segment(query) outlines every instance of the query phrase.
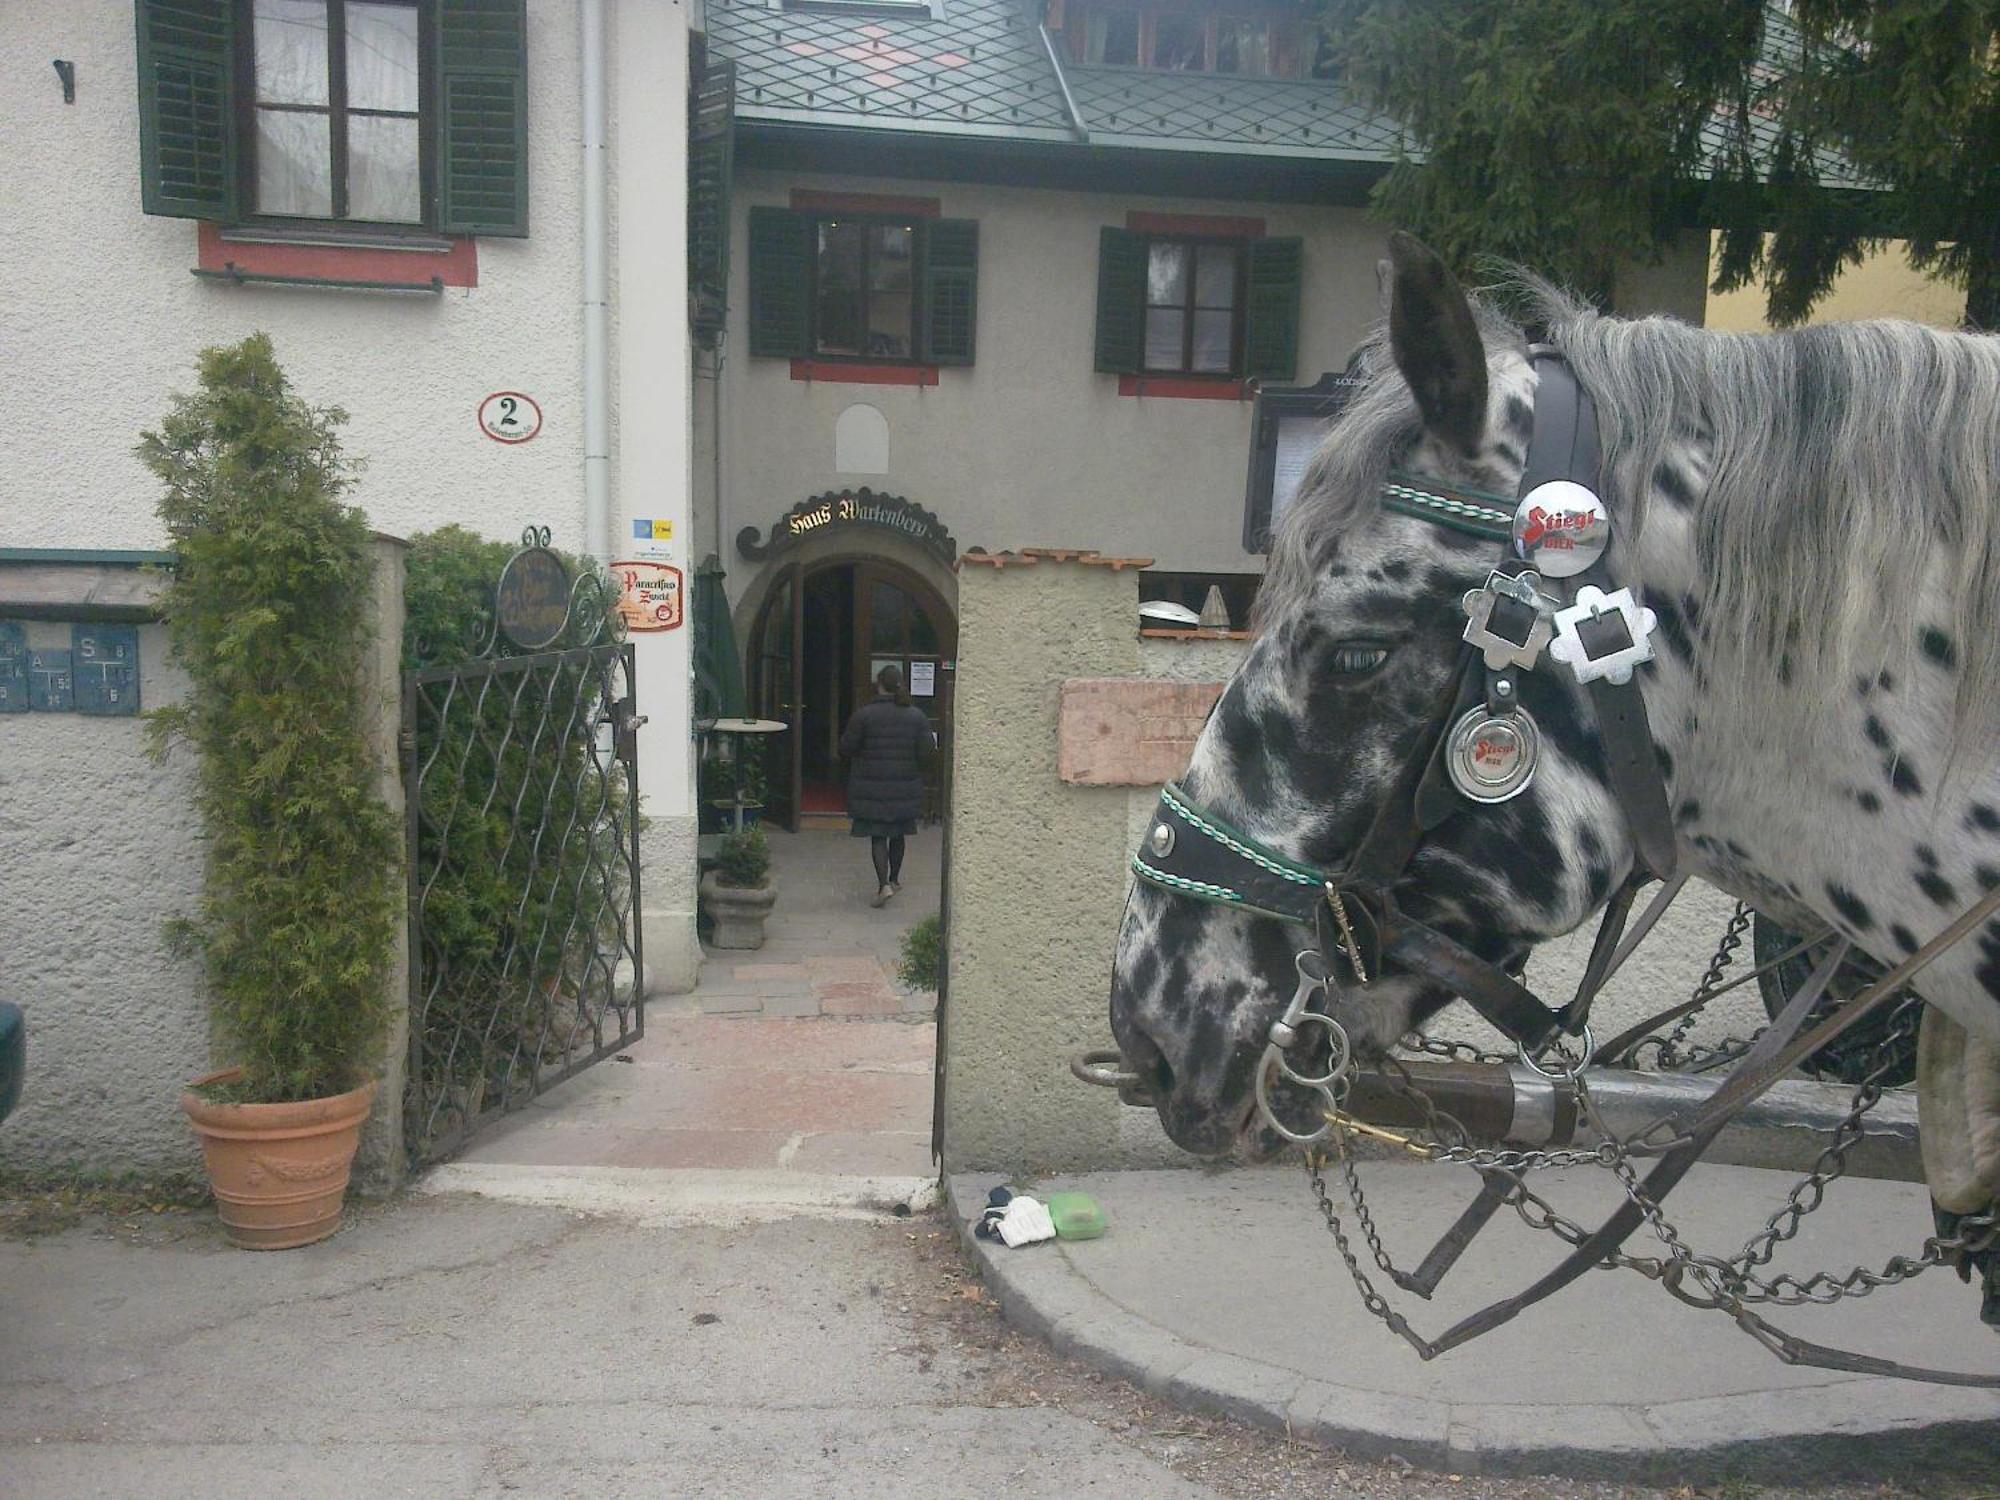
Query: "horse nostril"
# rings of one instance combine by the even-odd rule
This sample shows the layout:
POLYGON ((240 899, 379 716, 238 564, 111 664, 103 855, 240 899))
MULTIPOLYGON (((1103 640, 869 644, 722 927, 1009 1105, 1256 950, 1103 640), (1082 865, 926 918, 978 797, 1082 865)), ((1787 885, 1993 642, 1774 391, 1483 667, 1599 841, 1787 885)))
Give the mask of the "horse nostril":
POLYGON ((1172 1069, 1160 1049, 1142 1032, 1114 1025, 1114 1035, 1127 1068, 1141 1079, 1140 1088, 1155 1102, 1166 1099, 1171 1093, 1173 1077, 1172 1069))

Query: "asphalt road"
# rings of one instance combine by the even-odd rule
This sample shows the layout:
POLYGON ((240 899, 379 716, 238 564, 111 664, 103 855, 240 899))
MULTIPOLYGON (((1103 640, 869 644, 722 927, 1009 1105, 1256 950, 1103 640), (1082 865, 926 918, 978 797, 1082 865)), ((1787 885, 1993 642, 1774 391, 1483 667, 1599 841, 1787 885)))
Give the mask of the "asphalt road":
MULTIPOLYGON (((1574 1482, 1428 1475, 1395 1462, 1369 1463, 1172 1409, 1006 1329, 944 1226, 933 1218, 874 1221, 798 1218, 746 1225, 663 1225, 463 1198, 413 1198, 365 1210, 333 1241, 302 1251, 263 1256, 228 1250, 205 1213, 0 1211, 0 1491, 12 1500, 78 1496, 574 1496, 971 1497, 1105 1494, 1121 1497, 1493 1496, 1814 1495, 1829 1500, 1896 1492, 1887 1488, 1652 1490, 1574 1482)), ((1993 1480, 1966 1475, 1968 1497, 1993 1480)))

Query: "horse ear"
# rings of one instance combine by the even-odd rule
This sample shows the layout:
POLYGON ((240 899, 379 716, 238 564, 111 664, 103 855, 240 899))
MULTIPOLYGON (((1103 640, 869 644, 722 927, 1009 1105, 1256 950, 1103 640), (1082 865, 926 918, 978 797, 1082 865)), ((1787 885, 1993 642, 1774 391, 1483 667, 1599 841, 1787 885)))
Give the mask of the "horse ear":
POLYGON ((1486 423, 1487 371, 1484 349, 1467 299, 1438 254, 1407 233, 1396 231, 1388 240, 1393 273, 1388 302, 1392 354, 1414 395, 1427 427, 1471 457, 1477 454, 1486 423))

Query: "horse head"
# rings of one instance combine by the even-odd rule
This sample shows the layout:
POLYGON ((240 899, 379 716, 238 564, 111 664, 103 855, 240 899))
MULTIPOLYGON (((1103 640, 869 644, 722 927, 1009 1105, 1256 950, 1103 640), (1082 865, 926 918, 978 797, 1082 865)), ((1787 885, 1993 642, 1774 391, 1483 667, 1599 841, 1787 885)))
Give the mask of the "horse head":
MULTIPOLYGON (((1448 708, 1463 656, 1464 595, 1488 582, 1502 544, 1384 508, 1377 501, 1391 469, 1456 491, 1513 496, 1528 457, 1538 379, 1523 332, 1470 303, 1438 257, 1411 237, 1393 237, 1387 340, 1367 358, 1369 380, 1334 427, 1278 537, 1259 603, 1259 634, 1202 732, 1180 788, 1204 813, 1281 856, 1318 869, 1342 870, 1448 708)), ((1429 832, 1392 883, 1397 907, 1501 970, 1517 972, 1534 944, 1577 927, 1628 874, 1634 855, 1578 685, 1550 672, 1519 674, 1520 701, 1540 729, 1539 770, 1524 792, 1429 832)), ((1201 1155, 1228 1152, 1253 1121, 1253 1076, 1269 1030, 1296 986, 1295 954, 1315 944, 1310 930, 1266 914, 1187 900, 1143 882, 1134 889, 1120 935, 1111 1004, 1112 1029, 1127 1063, 1144 1078, 1171 1138, 1201 1155)), ((1336 1014, 1361 1055, 1379 1055, 1453 997, 1432 979, 1391 971, 1337 991, 1336 1014)))

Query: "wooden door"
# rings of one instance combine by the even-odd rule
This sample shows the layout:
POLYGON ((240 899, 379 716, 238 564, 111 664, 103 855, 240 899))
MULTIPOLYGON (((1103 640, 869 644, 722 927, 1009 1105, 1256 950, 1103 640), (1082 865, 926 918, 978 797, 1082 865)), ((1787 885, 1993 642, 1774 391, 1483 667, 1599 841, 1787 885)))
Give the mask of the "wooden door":
POLYGON ((788 564, 774 582, 760 617, 755 652, 755 679, 752 712, 759 717, 786 723, 785 733, 768 737, 775 742, 765 751, 766 815, 793 832, 798 829, 801 779, 802 726, 800 722, 803 661, 801 641, 804 594, 799 568, 788 564))

